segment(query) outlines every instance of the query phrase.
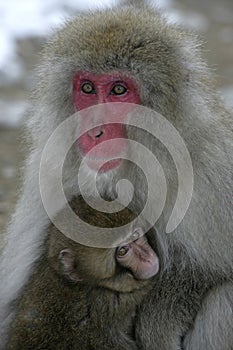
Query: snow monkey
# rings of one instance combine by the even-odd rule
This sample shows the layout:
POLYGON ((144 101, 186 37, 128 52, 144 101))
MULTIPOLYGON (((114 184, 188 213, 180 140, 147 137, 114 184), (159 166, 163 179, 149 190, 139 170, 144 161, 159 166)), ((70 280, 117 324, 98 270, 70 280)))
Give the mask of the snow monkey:
MULTIPOLYGON (((155 216, 154 228, 163 236, 163 257, 164 265, 156 276, 159 280, 137 311, 135 317, 135 335, 140 349, 231 350, 233 345, 233 324, 232 313, 233 301, 232 274, 233 270, 232 173, 232 116, 225 108, 215 89, 212 74, 201 57, 200 44, 196 36, 167 21, 160 12, 139 0, 136 5, 131 1, 124 1, 123 5, 104 10, 83 13, 68 22, 50 38, 44 50, 37 78, 38 86, 34 94, 33 107, 27 125, 32 141, 31 154, 26 164, 24 186, 13 217, 6 233, 6 242, 1 259, 1 298, 0 303, 1 343, 2 349, 8 337, 15 312, 15 303, 34 271, 35 265, 42 255, 47 236, 47 230, 50 220, 42 203, 39 181, 39 170, 44 148, 59 126, 68 121, 75 112, 81 115, 73 132, 80 131, 81 135, 71 145, 63 166, 63 189, 68 201, 81 192, 86 195, 100 196, 110 204, 125 193, 130 209, 139 215, 145 207, 149 216, 155 216), (182 205, 188 192, 184 184, 190 181, 190 173, 179 177, 180 168, 173 155, 177 145, 170 133, 162 128, 165 124, 171 126, 181 137, 191 158, 193 174, 193 190, 190 203, 184 217, 170 231, 166 229, 169 219, 177 212, 176 199, 182 205), (147 130, 133 125, 136 107, 151 111, 152 118, 155 112, 160 114, 164 124, 157 127, 159 119, 154 118, 147 130), (156 156, 158 164, 137 152, 143 167, 137 165, 135 152, 137 143, 156 156), (167 188, 163 210, 159 210, 163 185, 159 165, 163 171, 167 188), (132 185, 122 189, 123 178, 132 185), (81 184, 78 180, 81 169, 83 174, 81 184), (89 111, 97 108, 96 115, 89 111), (152 205, 146 207, 149 198, 152 205), (148 169, 147 177, 142 171, 148 169), (128 188, 135 191, 129 195, 128 188), (127 124, 130 115, 131 125, 127 124)), ((47 197, 56 204, 58 195, 57 182, 60 173, 55 164, 46 174, 52 178, 47 190, 47 197)), ((54 160, 61 154, 70 130, 67 126, 55 146, 54 160)), ((140 116, 142 124, 151 119, 142 112, 140 116)), ((184 158, 178 151, 180 162, 184 158)))
MULTIPOLYGON (((7 349, 77 349, 81 350, 96 349, 138 349, 134 333, 134 320, 137 309, 145 296, 153 286, 153 282, 151 278, 159 272, 159 259, 155 251, 160 249, 156 241, 156 234, 152 230, 144 236, 140 227, 135 228, 129 235, 128 243, 124 242, 116 248, 99 248, 86 246, 68 238, 51 223, 47 231, 47 237, 44 252, 38 262, 30 281, 24 289, 13 324, 7 349), (148 240, 150 236, 155 249, 153 250, 148 240)), ((95 210, 86 204, 84 200, 80 197, 72 199, 71 206, 78 216, 90 224, 107 227, 110 235, 112 227, 121 226, 135 216, 126 208, 115 214, 104 214, 95 210)))

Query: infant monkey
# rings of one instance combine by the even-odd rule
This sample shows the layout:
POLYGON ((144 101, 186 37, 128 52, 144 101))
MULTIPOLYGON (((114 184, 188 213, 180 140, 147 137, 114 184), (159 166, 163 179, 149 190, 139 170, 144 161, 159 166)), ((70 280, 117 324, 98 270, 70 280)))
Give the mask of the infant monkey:
MULTIPOLYGON (((7 349, 16 350, 42 349, 51 350, 79 350, 138 349, 134 335, 134 319, 137 308, 153 285, 152 277, 156 275, 159 269, 159 260, 156 253, 157 249, 156 235, 153 230, 129 243, 122 243, 118 248, 99 248, 84 246, 68 238, 52 224, 48 227, 48 237, 45 251, 37 266, 33 275, 25 288, 19 301, 16 317, 13 322, 7 349)), ((72 208, 81 219, 92 225, 109 228, 124 225, 134 219, 135 215, 127 208, 117 213, 109 214, 99 212, 88 206, 82 198, 78 197, 72 200, 70 204, 72 208)), ((135 232, 131 233, 135 238, 135 232)))

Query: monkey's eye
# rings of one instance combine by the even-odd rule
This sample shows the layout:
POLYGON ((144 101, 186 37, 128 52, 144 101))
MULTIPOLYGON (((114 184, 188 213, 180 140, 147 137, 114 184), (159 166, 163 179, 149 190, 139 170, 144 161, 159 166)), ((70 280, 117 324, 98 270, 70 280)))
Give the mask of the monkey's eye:
POLYGON ((83 93, 84 92, 86 94, 91 94, 95 93, 95 90, 93 86, 90 82, 86 82, 82 85, 81 89, 83 93))
POLYGON ((120 84, 115 85, 112 89, 111 92, 112 95, 121 95, 125 93, 126 93, 127 89, 126 87, 120 84))
POLYGON ((117 248, 117 252, 116 253, 118 257, 123 257, 128 253, 129 249, 130 248, 126 245, 124 246, 120 246, 122 247, 117 248))

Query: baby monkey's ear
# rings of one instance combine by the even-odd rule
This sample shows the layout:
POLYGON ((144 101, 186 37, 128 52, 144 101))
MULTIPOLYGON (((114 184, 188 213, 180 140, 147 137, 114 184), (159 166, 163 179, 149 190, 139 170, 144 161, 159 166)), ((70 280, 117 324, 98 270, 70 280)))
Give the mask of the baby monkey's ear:
POLYGON ((77 282, 82 281, 77 272, 76 264, 75 260, 75 256, 74 252, 70 249, 66 248, 66 249, 61 250, 59 254, 59 258, 64 276, 65 276, 69 279, 74 282, 77 282))

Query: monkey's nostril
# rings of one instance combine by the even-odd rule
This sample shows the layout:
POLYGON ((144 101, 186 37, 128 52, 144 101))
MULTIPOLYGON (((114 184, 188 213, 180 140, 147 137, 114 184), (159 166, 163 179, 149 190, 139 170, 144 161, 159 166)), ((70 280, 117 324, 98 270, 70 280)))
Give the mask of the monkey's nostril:
POLYGON ((95 135, 95 138, 100 138, 104 133, 105 132, 101 131, 99 133, 95 135))
POLYGON ((97 127, 97 128, 92 129, 87 132, 87 133, 92 140, 95 141, 96 139, 100 139, 104 134, 104 131, 101 129, 97 127))

